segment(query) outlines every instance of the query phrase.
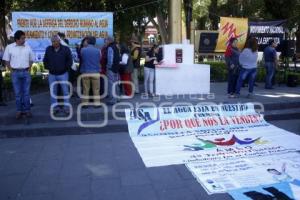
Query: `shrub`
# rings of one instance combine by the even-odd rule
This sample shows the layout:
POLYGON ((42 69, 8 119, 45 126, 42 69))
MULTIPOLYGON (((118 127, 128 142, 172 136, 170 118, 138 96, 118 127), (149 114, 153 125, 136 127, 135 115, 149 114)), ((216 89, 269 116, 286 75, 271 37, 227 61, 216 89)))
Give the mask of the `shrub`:
POLYGON ((201 64, 206 64, 210 65, 210 78, 212 82, 220 82, 227 81, 227 67, 225 63, 226 62, 205 62, 201 64))

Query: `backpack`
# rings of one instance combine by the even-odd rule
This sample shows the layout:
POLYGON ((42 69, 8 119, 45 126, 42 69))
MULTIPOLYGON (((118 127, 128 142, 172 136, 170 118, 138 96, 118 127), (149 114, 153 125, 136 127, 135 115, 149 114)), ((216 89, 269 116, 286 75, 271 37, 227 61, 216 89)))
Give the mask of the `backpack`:
POLYGON ((141 48, 139 47, 135 47, 131 52, 132 60, 134 68, 139 68, 140 66, 141 51, 141 48), (137 59, 133 60, 135 59, 133 59, 134 53, 137 49, 138 51, 138 55, 137 59))
POLYGON ((111 47, 113 50, 113 62, 111 70, 115 73, 118 73, 120 68, 120 64, 119 66, 120 60, 120 55, 119 50, 116 45, 115 43, 111 44, 108 46, 111 47))

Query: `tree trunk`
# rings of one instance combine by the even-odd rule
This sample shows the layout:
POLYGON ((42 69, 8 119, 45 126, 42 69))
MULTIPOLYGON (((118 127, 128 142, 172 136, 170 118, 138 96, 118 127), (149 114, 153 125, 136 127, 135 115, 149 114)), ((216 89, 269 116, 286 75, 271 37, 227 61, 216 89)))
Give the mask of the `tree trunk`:
POLYGON ((0 48, 3 47, 4 47, 7 45, 7 41, 6 24, 6 20, 5 18, 6 14, 5 9, 6 3, 5 5, 5 0, 0 0, 0 48))
POLYGON ((161 38, 162 44, 165 44, 169 42, 168 30, 167 29, 166 23, 161 10, 159 9, 157 10, 156 11, 157 19, 158 23, 157 23, 159 30, 161 38))
POLYGON ((300 53, 300 26, 298 26, 298 28, 296 32, 296 52, 299 53, 300 53))
POLYGON ((211 0, 211 3, 209 7, 209 17, 211 22, 212 30, 218 30, 219 17, 217 15, 216 17, 216 12, 218 5, 218 0, 211 0))

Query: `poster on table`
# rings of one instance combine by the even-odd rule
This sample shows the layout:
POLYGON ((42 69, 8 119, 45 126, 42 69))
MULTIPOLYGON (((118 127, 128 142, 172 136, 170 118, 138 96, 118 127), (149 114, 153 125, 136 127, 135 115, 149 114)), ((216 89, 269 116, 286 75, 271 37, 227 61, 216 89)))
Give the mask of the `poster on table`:
POLYGON ((300 187, 300 152, 291 152, 277 155, 270 155, 263 157, 260 156, 256 157, 241 158, 234 160, 228 160, 215 162, 213 161, 209 161, 205 163, 190 163, 186 165, 187 167, 199 182, 206 190, 209 194, 226 192, 243 188, 248 188, 278 183, 286 182, 296 187, 300 187))
POLYGON ((236 38, 238 41, 237 45, 239 49, 243 49, 247 38, 248 28, 248 19, 246 18, 241 18, 225 17, 221 17, 220 21, 220 25, 218 38, 216 46, 215 52, 225 52, 226 49, 231 38, 236 38))
POLYGON ((186 106, 167 107, 131 109, 126 109, 126 117, 128 124, 128 130, 133 142, 147 167, 162 166, 176 164, 200 163, 205 162, 212 162, 245 158, 267 156, 295 151, 300 149, 300 137, 269 124, 263 118, 263 116, 255 112, 253 104, 224 104, 220 105, 208 105, 186 106))
POLYGON ((36 55, 36 61, 38 62, 42 61, 46 47, 52 44, 50 40, 51 36, 59 32, 65 33, 66 37, 69 41, 69 45, 71 48, 74 56, 76 56, 76 52, 75 50, 76 44, 80 43, 83 38, 88 35, 97 37, 97 46, 103 46, 105 37, 113 35, 113 14, 110 12, 12 12, 12 26, 13 32, 20 30, 24 31, 26 35, 26 40, 27 44, 31 46, 36 55))

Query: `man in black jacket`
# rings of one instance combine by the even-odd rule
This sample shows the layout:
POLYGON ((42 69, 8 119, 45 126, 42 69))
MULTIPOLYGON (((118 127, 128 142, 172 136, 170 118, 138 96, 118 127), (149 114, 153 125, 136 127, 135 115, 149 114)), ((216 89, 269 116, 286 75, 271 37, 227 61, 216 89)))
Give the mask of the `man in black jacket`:
POLYGON ((64 108, 62 111, 67 115, 69 115, 69 111, 68 106, 70 106, 69 101, 68 75, 68 71, 71 67, 73 62, 71 53, 70 48, 60 44, 60 38, 58 35, 54 35, 51 39, 52 45, 47 47, 45 55, 43 60, 45 68, 49 70, 49 75, 48 79, 50 88, 51 100, 51 107, 56 115, 60 111, 57 102, 57 85, 60 84, 63 92, 63 96, 64 102, 64 108))

